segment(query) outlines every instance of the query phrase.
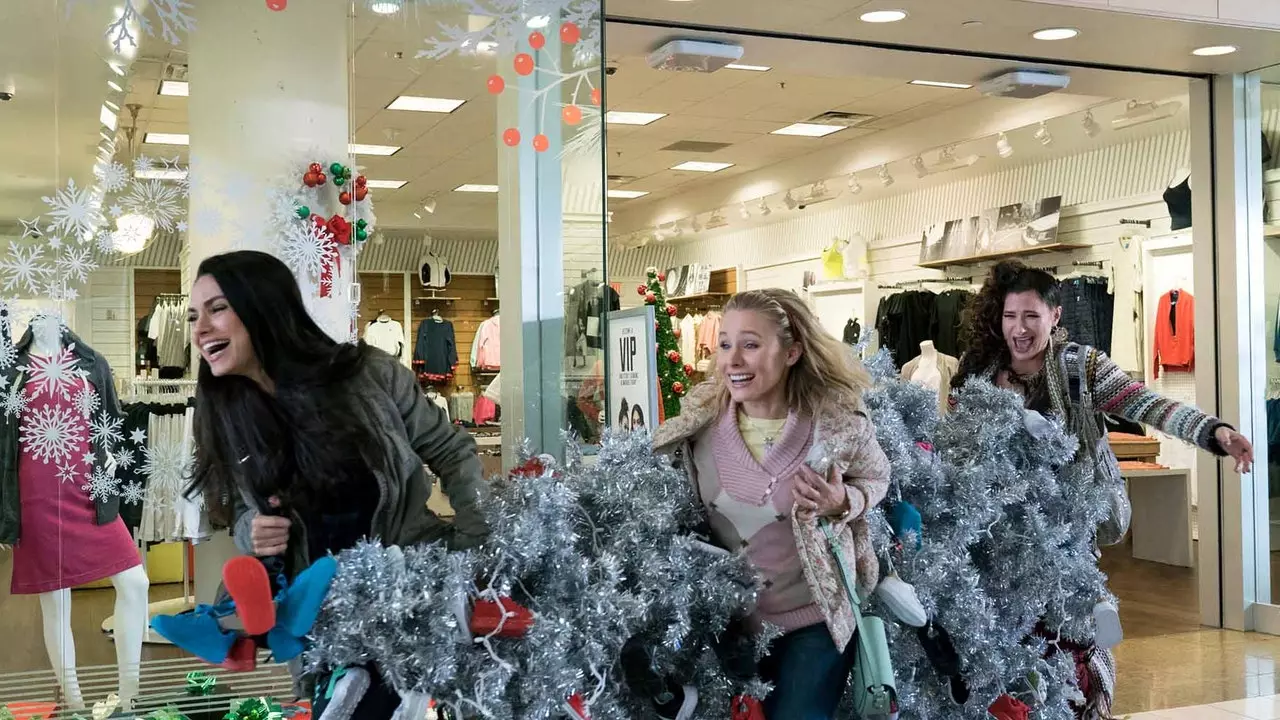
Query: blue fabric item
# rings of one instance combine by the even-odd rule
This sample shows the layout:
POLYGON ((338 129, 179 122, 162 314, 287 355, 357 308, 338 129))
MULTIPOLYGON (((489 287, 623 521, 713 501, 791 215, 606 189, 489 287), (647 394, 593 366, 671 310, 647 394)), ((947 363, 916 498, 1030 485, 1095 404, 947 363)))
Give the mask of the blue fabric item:
POLYGON ((856 635, 843 652, 838 651, 825 623, 818 623, 787 633, 773 642, 766 657, 760 662, 761 678, 774 684, 774 690, 764 699, 765 716, 770 719, 805 720, 833 720, 855 662, 857 644, 856 635))
POLYGON ((331 556, 326 555, 313 563, 310 567, 298 574, 291 584, 279 594, 277 608, 277 626, 296 638, 305 637, 310 631, 315 622, 337 569, 336 560, 331 556))
POLYGON ((303 640, 290 634, 278 624, 275 628, 269 631, 266 637, 266 644, 270 648, 274 662, 281 663, 286 663, 302 654, 305 649, 305 644, 303 640))
POLYGON ((914 533, 916 540, 916 549, 920 550, 922 542, 922 517, 920 513, 911 503, 904 501, 899 501, 891 508, 888 519, 895 536, 900 540, 905 540, 909 533, 914 533))
POLYGON ((151 619, 150 627, 174 645, 212 664, 220 664, 225 661, 236 639, 236 634, 221 627, 218 620, 234 613, 234 606, 224 603, 215 606, 201 605, 193 610, 175 615, 158 615, 151 619))

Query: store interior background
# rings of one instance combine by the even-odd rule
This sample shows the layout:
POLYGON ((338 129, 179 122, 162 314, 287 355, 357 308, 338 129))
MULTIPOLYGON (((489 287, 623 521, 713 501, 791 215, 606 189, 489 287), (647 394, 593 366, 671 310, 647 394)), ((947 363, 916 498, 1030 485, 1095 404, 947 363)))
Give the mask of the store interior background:
MULTIPOLYGON (((701 264, 713 270, 713 292, 674 301, 684 313, 715 311, 733 290, 782 286, 806 293, 828 329, 839 336, 851 318, 870 331, 881 300, 906 289, 976 289, 989 262, 929 270, 917 266, 925 228, 1003 205, 1062 195, 1059 241, 1079 249, 1025 258, 1031 264, 1111 279, 1117 289, 1112 357, 1160 392, 1194 403, 1190 373, 1152 373, 1151 358, 1157 300, 1165 291, 1194 285, 1190 230, 1173 232, 1163 194, 1191 163, 1187 79, 1071 67, 1069 88, 1034 100, 989 99, 975 89, 912 84, 920 80, 971 85, 1012 62, 700 32, 698 36, 742 44, 747 69, 683 75, 649 69, 644 56, 675 33, 661 28, 610 22, 607 31, 607 110, 663 114, 647 125, 607 124, 608 226, 569 248, 563 269, 566 294, 603 282, 615 287, 624 308, 642 304, 635 290, 646 268, 701 264), (780 136, 774 131, 833 111, 869 117, 824 137, 780 136), (867 250, 856 277, 826 277, 820 254, 838 240, 867 250), (1133 101, 1181 104, 1169 117, 1117 131, 1111 124, 1133 101), (1122 328, 1125 289, 1144 295, 1139 332, 1122 328), (969 167, 918 175, 915 159, 934 169, 948 147, 956 158, 979 157, 969 167), (1140 271, 1131 272, 1115 249, 1124 237, 1140 244, 1140 271), (712 174, 671 170, 688 160, 732 164, 712 174), (819 182, 832 198, 801 210, 784 200, 812 196, 819 182), (1001 132, 1013 154, 1001 158, 1001 132)), ((404 328, 408 363, 417 327, 435 311, 455 325, 461 363, 442 395, 481 394, 496 373, 467 363, 476 332, 499 309, 498 176, 502 158, 498 101, 485 86, 494 64, 489 56, 416 59, 424 32, 443 17, 434 9, 409 18, 357 13, 352 23, 351 142, 401 148, 389 156, 358 155, 367 177, 405 184, 373 191, 381 229, 361 254, 362 324, 384 312, 404 328), (399 95, 463 100, 452 112, 415 112, 387 109, 399 95), (428 252, 446 261, 454 278, 445 289, 424 289, 417 274, 428 252)), ((187 98, 179 93, 187 60, 184 49, 145 37, 125 79, 111 73, 101 62, 101 21, 90 14, 36 14, 46 32, 29 31, 18 74, 45 80, 45 90, 5 110, 23 130, 0 135, 0 148, 14 172, 0 176, 0 237, 21 241, 20 220, 42 211, 40 198, 70 178, 93 178, 103 95, 120 107, 115 158, 128 165, 139 154, 187 165, 187 146, 147 141, 187 133, 187 98)), ((1274 692, 1274 673, 1249 652, 1270 658, 1271 640, 1201 630, 1194 543, 1197 486, 1193 453, 1174 441, 1160 439, 1158 462, 1186 473, 1158 487, 1164 501, 1143 517, 1162 562, 1134 559, 1132 542, 1106 550, 1103 564, 1119 597, 1128 640, 1118 651, 1121 677, 1118 711, 1135 711, 1274 692), (1198 663, 1209 655, 1225 659, 1207 676, 1198 663)), ((106 357, 120 379, 134 374, 139 322, 164 294, 183 295, 184 234, 159 231, 144 249, 95 271, 68 315, 76 333, 106 357)), ((0 631, 8 640, 0 673, 47 671, 36 599, 7 595, 7 555, 0 554, 0 631)), ((81 667, 114 663, 112 645, 99 628, 111 611, 111 589, 76 591, 74 624, 81 667)), ((567 403, 582 410, 599 404, 595 351, 566 349, 561 389, 567 403)), ((181 598, 184 543, 163 543, 150 551, 153 601, 181 598)), ((1267 240, 1268 316, 1280 314, 1280 235, 1267 240)), ((563 210, 566 223, 603 212, 589 188, 574 195, 568 182, 563 210)), ((1280 137, 1280 90, 1264 93, 1264 129, 1273 142, 1280 137)), ((600 160, 565 161, 569 180, 601 172, 600 160)), ((143 659, 183 664, 174 649, 148 643, 143 659)), ((497 473, 503 458, 490 454, 485 467, 497 473)), ((1268 165, 1268 187, 1280 180, 1280 171, 1268 165)), ((1280 359, 1268 375, 1280 389, 1280 359)), ((279 679, 266 670, 262 688, 279 679)))

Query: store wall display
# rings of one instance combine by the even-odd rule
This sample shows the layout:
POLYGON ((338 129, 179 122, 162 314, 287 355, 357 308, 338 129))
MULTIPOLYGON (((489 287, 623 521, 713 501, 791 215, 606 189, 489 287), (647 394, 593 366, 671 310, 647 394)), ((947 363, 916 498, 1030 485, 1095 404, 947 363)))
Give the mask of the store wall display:
POLYGON ((1195 366, 1195 332, 1194 319, 1195 299, 1190 292, 1180 289, 1173 289, 1161 296, 1158 302, 1155 318, 1155 338, 1153 350, 1153 376, 1158 379, 1162 370, 1191 372, 1195 366))
POLYGON ((657 345, 655 329, 655 310, 653 306, 611 312, 609 316, 612 349, 608 355, 608 400, 617 408, 605 408, 611 426, 621 430, 651 430, 658 425, 659 403, 657 361, 657 345))
POLYGON ((948 264, 969 263, 982 260, 1054 249, 1064 249, 1058 242, 1058 226, 1063 197, 1059 195, 1035 201, 1012 203, 985 210, 976 216, 934 224, 925 230, 920 245, 920 266, 925 267, 942 267, 948 264))
POLYGON ((1063 279, 1060 285, 1061 299, 1063 309, 1060 325, 1067 330, 1070 341, 1095 347, 1107 353, 1111 353, 1114 320, 1115 296, 1111 293, 1110 284, 1106 277, 1084 276, 1063 279))
POLYGON ((711 281, 711 267, 704 264, 695 263, 669 268, 665 272, 664 290, 669 298, 677 298, 689 295, 697 295, 709 292, 711 281))

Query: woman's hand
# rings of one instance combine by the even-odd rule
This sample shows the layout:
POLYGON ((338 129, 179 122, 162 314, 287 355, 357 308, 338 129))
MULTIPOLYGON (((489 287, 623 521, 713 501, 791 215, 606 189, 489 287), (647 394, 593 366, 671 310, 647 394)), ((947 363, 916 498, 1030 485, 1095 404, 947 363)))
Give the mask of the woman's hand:
POLYGON ((1224 425, 1217 428, 1215 432, 1215 438, 1223 450, 1236 461, 1235 469, 1237 473, 1250 473, 1253 463, 1253 449, 1249 440, 1233 429, 1224 425))
POLYGON ((793 477, 793 500, 800 510, 802 516, 808 519, 815 517, 838 516, 849 510, 849 502, 845 485, 839 472, 833 467, 828 473, 829 477, 825 478, 807 465, 802 465, 799 471, 793 477))
MULTIPOLYGON (((259 514, 253 518, 251 525, 251 538, 254 555, 261 557, 269 557, 283 554, 287 548, 292 520, 286 517, 259 514)), ((280 505, 279 498, 272 496, 267 503, 272 507, 277 509, 280 505)))

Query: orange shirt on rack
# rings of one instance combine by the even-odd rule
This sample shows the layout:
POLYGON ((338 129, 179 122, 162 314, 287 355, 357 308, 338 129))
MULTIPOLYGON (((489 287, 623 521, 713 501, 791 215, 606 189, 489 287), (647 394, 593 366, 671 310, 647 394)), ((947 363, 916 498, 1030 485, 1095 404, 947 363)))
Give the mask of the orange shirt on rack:
POLYGON ((1162 367, 1167 370, 1190 371, 1194 369, 1195 347, 1194 324, 1195 304, 1194 297, 1186 290, 1174 290, 1164 294, 1159 301, 1155 319, 1155 336, 1153 354, 1153 365, 1154 377, 1159 378, 1162 367), (1175 292, 1177 297, 1176 304, 1174 300, 1175 292))

